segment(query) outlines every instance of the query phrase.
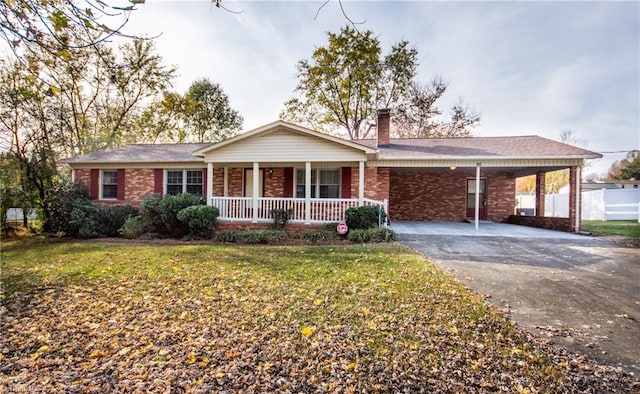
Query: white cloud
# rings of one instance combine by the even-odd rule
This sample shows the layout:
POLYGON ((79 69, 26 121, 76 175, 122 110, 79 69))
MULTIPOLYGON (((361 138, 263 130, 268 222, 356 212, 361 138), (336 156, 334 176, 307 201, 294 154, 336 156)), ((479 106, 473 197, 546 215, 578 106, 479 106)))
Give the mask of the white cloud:
MULTIPOLYGON (((557 139, 561 130, 570 129, 580 138, 588 141, 588 148, 598 151, 640 148, 640 4, 631 2, 606 3, 580 2, 493 2, 343 2, 347 15, 355 21, 367 20, 359 29, 372 29, 379 37, 385 50, 400 39, 406 39, 416 46, 421 55, 420 78, 425 82, 438 74, 451 83, 440 107, 445 110, 460 97, 482 113, 482 124, 478 131, 480 135, 538 134, 557 139)), ((134 16, 130 28, 152 33, 164 32, 158 40, 159 50, 168 62, 178 64, 181 76, 176 87, 183 92, 194 79, 204 76, 220 83, 234 106, 244 115, 246 128, 255 127, 275 119, 295 87, 296 61, 310 56, 315 46, 325 44, 325 31, 336 31, 347 22, 335 1, 331 2, 314 18, 322 2, 223 2, 230 9, 244 11, 238 15, 219 10, 206 1, 172 2, 147 1, 134 16)), ((614 157, 606 156, 600 164, 604 172, 614 157)))

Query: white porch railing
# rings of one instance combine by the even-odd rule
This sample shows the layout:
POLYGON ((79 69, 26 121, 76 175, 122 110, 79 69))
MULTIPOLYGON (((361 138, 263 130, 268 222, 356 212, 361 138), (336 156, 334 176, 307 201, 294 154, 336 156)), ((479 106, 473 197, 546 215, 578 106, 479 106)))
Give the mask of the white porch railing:
MULTIPOLYGON (((257 215, 253 215, 253 197, 211 197, 211 205, 219 209, 219 220, 253 221, 254 219, 260 222, 269 222, 273 220, 270 213, 272 209, 292 210, 291 222, 303 223, 307 221, 305 217, 305 198, 285 198, 259 197, 257 215)), ((314 223, 340 222, 345 220, 345 211, 349 208, 359 206, 359 199, 310 199, 310 215, 309 222, 314 223)), ((387 212, 387 200, 379 201, 368 199, 363 199, 363 206, 376 206, 387 212)))

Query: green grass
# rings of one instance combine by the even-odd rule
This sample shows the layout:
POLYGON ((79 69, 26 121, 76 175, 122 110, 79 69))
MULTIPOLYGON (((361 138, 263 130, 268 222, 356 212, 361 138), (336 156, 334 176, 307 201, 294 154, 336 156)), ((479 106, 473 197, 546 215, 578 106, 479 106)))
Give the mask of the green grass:
POLYGON ((208 392, 221 390, 255 392, 317 392, 516 391, 565 392, 566 365, 557 365, 508 321, 449 276, 417 254, 401 246, 252 247, 85 242, 75 243, 34 243, 16 242, 2 244, 2 275, 4 315, 0 327, 0 390, 58 392, 95 391, 208 392))
POLYGON ((640 238, 640 224, 636 221, 582 221, 582 229, 588 231, 599 234, 605 234, 618 235, 630 237, 640 238))

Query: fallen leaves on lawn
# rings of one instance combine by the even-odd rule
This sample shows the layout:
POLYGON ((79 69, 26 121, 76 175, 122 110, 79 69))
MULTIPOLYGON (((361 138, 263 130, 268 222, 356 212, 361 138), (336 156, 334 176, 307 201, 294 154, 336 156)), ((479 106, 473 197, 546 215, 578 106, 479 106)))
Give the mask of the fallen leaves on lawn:
POLYGON ((472 294, 436 268, 405 249, 384 247, 306 248, 293 247, 257 248, 122 245, 104 249, 92 244, 44 246, 14 253, 3 251, 3 262, 11 262, 3 277, 10 289, 2 303, 7 306, 0 325, 0 391, 59 392, 424 392, 526 392, 629 391, 639 388, 637 381, 617 371, 595 367, 586 360, 562 352, 522 331, 492 310, 480 297, 472 294))

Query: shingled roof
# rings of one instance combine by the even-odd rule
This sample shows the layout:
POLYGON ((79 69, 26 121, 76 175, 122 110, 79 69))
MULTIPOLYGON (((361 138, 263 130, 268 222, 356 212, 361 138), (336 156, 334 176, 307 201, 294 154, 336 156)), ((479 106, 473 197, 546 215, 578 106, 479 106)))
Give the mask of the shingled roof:
POLYGON ((70 164, 79 163, 110 163, 125 162, 129 163, 158 162, 202 162, 202 159, 193 155, 192 152, 203 148, 210 145, 209 143, 185 143, 183 144, 134 144, 90 153, 83 155, 61 160, 61 162, 70 164))
MULTIPOLYGON (((499 159, 503 158, 534 159, 569 158, 584 158, 589 159, 601 157, 600 154, 560 142, 533 135, 529 136, 489 137, 443 138, 429 138, 421 139, 413 138, 391 139, 389 145, 378 147, 378 160, 421 159, 470 159, 482 158, 499 159)), ((376 146, 376 140, 363 140, 359 142, 370 146, 376 146)))
MULTIPOLYGON (((590 159, 602 157, 600 154, 570 145, 534 135, 526 136, 491 137, 441 138, 402 138, 391 139, 389 145, 377 147, 377 160, 426 160, 449 159, 532 159, 579 158, 590 159)), ((188 162, 198 163, 204 160, 192 153, 213 145, 208 143, 186 143, 184 144, 134 144, 96 152, 61 160, 61 162, 70 164, 91 163, 138 163, 161 162, 173 163, 188 162)), ((351 142, 376 149, 376 140, 360 140, 351 142)))

